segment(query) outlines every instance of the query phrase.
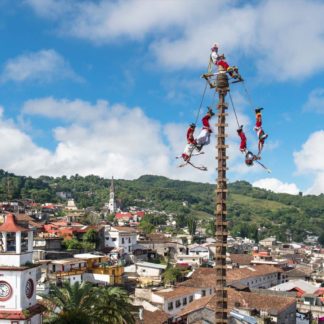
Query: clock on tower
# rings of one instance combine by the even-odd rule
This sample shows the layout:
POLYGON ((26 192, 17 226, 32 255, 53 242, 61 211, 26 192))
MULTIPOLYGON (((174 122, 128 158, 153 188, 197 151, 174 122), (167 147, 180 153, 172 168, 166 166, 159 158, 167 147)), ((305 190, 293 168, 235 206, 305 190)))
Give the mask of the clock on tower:
POLYGON ((8 282, 4 281, 0 281, 0 301, 5 301, 7 300, 11 297, 12 293, 12 288, 10 284, 8 282))

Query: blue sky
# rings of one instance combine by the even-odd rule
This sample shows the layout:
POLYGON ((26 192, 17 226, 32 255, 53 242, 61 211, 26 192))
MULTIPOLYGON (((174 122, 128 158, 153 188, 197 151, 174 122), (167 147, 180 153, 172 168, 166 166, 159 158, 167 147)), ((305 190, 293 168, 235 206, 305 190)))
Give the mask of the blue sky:
MULTIPOLYGON (((264 127, 269 136, 264 149, 263 162, 273 171, 270 176, 257 166, 250 168, 245 167, 239 145, 233 111, 229 110, 229 177, 231 181, 243 179, 262 187, 281 192, 324 194, 324 85, 324 26, 322 22, 324 3, 320 1, 239 1, 155 0, 112 1, 36 0, 14 1, 0 0, 0 35, 2 44, 0 54, 0 129, 2 140, 0 144, 0 168, 23 175, 97 174, 101 176, 132 179, 144 174, 157 174, 179 179, 214 182, 216 175, 214 139, 196 163, 208 166, 209 171, 204 173, 188 168, 178 169, 175 156, 181 154, 185 144, 186 125, 194 121, 205 85, 200 76, 206 70, 211 46, 214 42, 220 43, 220 52, 225 53, 230 64, 238 65, 254 104, 265 108, 263 117, 264 127)), ((241 84, 232 85, 231 91, 240 120, 245 126, 250 148, 257 150, 256 136, 253 131, 254 113, 241 84)), ((213 93, 208 89, 201 112, 212 103, 213 93)))

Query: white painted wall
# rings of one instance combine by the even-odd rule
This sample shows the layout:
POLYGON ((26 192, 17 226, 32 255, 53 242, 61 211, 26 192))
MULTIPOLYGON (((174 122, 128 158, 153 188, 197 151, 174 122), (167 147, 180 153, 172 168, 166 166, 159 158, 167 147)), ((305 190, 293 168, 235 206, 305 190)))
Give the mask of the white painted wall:
POLYGON ((111 283, 111 279, 110 275, 105 274, 101 274, 87 273, 87 272, 83 274, 83 280, 88 282, 95 283, 107 284, 107 285, 111 283))

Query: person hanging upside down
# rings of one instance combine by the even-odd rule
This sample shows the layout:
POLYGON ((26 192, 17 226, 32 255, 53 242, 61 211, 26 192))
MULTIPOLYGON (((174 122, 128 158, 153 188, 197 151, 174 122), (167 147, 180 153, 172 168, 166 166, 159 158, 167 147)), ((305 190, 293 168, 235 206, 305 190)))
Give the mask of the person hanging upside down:
POLYGON ((195 138, 194 137, 194 133, 196 126, 193 122, 192 124, 190 124, 187 130, 186 139, 187 137, 187 144, 182 155, 181 155, 184 160, 185 161, 189 160, 193 151, 196 147, 197 146, 197 142, 195 138))
POLYGON ((254 129, 256 131, 258 138, 258 157, 260 158, 261 153, 264 145, 265 140, 268 136, 269 135, 265 133, 262 127, 262 115, 261 111, 264 109, 261 107, 255 109, 256 117, 256 121, 254 129))
POLYGON ((240 150, 242 153, 246 152, 247 146, 247 139, 245 133, 243 131, 243 125, 241 125, 237 130, 237 132, 241 140, 240 146, 240 150))
POLYGON ((243 125, 241 125, 237 130, 237 132, 241 140, 240 145, 240 150, 242 153, 246 153, 245 158, 245 162, 247 166, 252 166, 254 161, 259 159, 258 158, 258 157, 251 152, 247 150, 247 139, 245 134, 243 131, 243 125))
POLYGON ((208 107, 208 110, 206 114, 202 119, 202 124, 203 126, 201 131, 197 138, 197 150, 200 151, 204 145, 208 145, 210 142, 210 136, 212 132, 209 121, 211 117, 215 115, 215 114, 212 110, 212 108, 208 107))

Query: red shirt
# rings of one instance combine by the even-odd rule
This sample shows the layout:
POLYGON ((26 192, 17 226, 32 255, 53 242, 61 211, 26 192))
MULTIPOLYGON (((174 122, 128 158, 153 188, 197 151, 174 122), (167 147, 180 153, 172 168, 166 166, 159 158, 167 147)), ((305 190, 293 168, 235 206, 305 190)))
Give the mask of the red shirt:
POLYGON ((203 129, 207 129, 211 132, 209 121, 209 119, 212 117, 208 114, 207 114, 203 117, 202 121, 203 127, 203 129))
POLYGON ((262 115, 261 114, 257 114, 256 117, 256 122, 255 126, 258 128, 260 128, 262 125, 262 115))
POLYGON ((229 64, 224 60, 220 60, 216 62, 216 65, 222 66, 223 67, 226 72, 229 66, 229 64))
POLYGON ((241 141, 240 146, 240 150, 244 151, 246 148, 247 143, 247 139, 244 132, 242 131, 240 132, 238 132, 239 137, 240 135, 241 141))
POLYGON ((195 144, 194 133, 194 128, 190 127, 189 127, 187 131, 187 142, 190 144, 195 144))

